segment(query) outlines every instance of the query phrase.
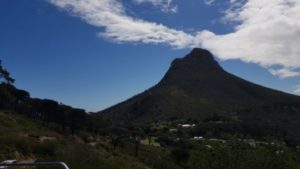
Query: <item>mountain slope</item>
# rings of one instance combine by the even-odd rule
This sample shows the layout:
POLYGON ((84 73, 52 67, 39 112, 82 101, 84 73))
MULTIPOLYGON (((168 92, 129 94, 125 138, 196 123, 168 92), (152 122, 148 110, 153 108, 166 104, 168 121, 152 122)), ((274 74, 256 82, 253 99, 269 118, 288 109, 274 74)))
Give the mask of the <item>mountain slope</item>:
POLYGON ((174 60, 169 70, 165 76, 162 80, 157 86, 160 87, 166 87, 175 86, 185 91, 194 97, 201 97, 224 101, 224 99, 232 101, 234 103, 243 103, 245 100, 249 105, 249 101, 257 104, 257 101, 261 101, 267 99, 271 99, 274 101, 282 101, 284 96, 285 99, 299 100, 299 98, 260 86, 249 82, 235 76, 224 71, 220 66, 214 59, 212 55, 208 51, 201 49, 195 49, 189 54, 183 58, 174 60))
POLYGON ((135 120, 150 120, 166 118, 182 118, 180 117, 202 119, 212 113, 222 113, 224 114, 233 113, 241 109, 259 107, 278 104, 287 105, 297 105, 300 101, 300 97, 288 94, 251 83, 226 72, 220 66, 214 59, 210 52, 206 50, 196 48, 189 54, 183 58, 174 60, 171 65, 170 69, 159 83, 150 89, 124 102, 103 111, 106 114, 116 119, 120 119, 128 121, 135 120))
MULTIPOLYGON (((216 62, 211 53, 207 50, 196 48, 183 58, 175 59, 172 63, 169 69, 163 78, 158 84, 142 93, 112 107, 98 113, 110 118, 117 124, 140 123, 148 123, 159 120, 170 121, 178 119, 183 119, 197 121, 197 123, 220 122, 225 125, 230 124, 230 131, 243 133, 248 135, 263 136, 269 135, 292 140, 300 140, 299 130, 300 125, 296 122, 300 120, 300 97, 268 88, 246 81, 223 70, 220 65, 216 62)), ((212 129, 218 124, 214 124, 212 129)))

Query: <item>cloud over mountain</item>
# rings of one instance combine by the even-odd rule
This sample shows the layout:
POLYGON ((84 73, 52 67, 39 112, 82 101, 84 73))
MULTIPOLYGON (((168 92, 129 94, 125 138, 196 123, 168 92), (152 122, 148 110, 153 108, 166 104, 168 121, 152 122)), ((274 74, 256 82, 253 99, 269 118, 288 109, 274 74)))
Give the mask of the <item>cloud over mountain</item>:
MULTIPOLYGON (((295 76, 299 76, 298 68, 300 68, 300 49, 298 44, 300 44, 300 0, 247 0, 230 0, 230 6, 224 16, 224 21, 234 23, 235 27, 234 31, 228 34, 218 35, 208 30, 200 30, 192 34, 179 30, 174 29, 158 23, 146 21, 140 18, 130 16, 121 2, 116 0, 49 0, 49 2, 59 8, 67 11, 73 15, 79 17, 86 22, 94 26, 104 28, 104 32, 101 32, 97 35, 109 39, 119 43, 127 42, 153 44, 167 44, 174 48, 182 48, 203 47, 209 49, 218 57, 223 60, 232 59, 239 59, 245 62, 249 62, 258 64, 268 69, 272 74, 283 78, 295 76)), ((163 2, 162 0, 151 0, 153 4, 163 2)), ((150 0, 135 0, 136 1, 145 2, 150 0)))
POLYGON ((298 75, 295 69, 300 67, 300 49, 298 45, 300 41, 300 22, 299 18, 300 14, 300 2, 295 0, 286 1, 284 0, 249 0, 239 7, 228 11, 225 17, 228 21, 237 22, 234 32, 223 35, 217 35, 209 31, 203 31, 199 33, 200 44, 204 47, 213 50, 216 55, 223 59, 240 59, 246 62, 250 62, 259 64, 264 67, 268 68, 274 72, 282 72, 275 74, 281 77, 290 77, 291 75, 298 75), (273 65, 278 65, 282 68, 272 70, 273 65))

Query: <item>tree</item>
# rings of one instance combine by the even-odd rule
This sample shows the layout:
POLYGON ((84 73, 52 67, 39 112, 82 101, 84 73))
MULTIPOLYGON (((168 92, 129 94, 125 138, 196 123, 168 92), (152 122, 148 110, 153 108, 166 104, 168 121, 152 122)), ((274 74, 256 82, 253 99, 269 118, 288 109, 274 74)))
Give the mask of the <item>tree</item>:
POLYGON ((55 120, 59 118, 58 105, 59 105, 58 102, 54 101, 55 100, 44 99, 43 101, 42 99, 41 110, 43 114, 44 120, 48 122, 55 122, 57 121, 55 120))
POLYGON ((28 103, 30 99, 30 95, 27 91, 23 90, 15 89, 13 93, 13 94, 15 98, 15 104, 14 108, 15 110, 20 112, 23 113, 27 113, 28 109, 28 103))
POLYGON ((15 78, 14 80, 10 75, 10 74, 6 69, 2 67, 2 62, 0 59, 0 78, 4 78, 5 82, 8 84, 12 84, 15 82, 15 78))
POLYGON ((123 140, 129 137, 128 134, 128 133, 127 129, 120 127, 113 126, 111 127, 106 128, 106 134, 109 136, 110 140, 111 143, 113 147, 113 150, 115 153, 117 146, 121 144, 123 140))
POLYGON ((175 159, 177 163, 184 162, 188 160, 190 156, 190 154, 188 150, 183 148, 174 148, 171 152, 171 156, 175 159))
POLYGON ((140 147, 141 139, 143 137, 143 133, 141 129, 137 127, 133 132, 132 130, 132 138, 134 139, 135 149, 135 156, 138 156, 138 152, 140 147))
POLYGON ((151 145, 152 143, 152 133, 153 131, 151 127, 149 126, 144 126, 143 129, 143 131, 146 136, 148 140, 148 144, 151 145))
POLYGON ((81 109, 77 109, 73 108, 70 113, 69 111, 67 115, 69 122, 68 120, 69 126, 71 130, 72 135, 74 135, 76 131, 80 130, 82 126, 86 123, 86 119, 87 115, 85 111, 86 110, 81 109))
POLYGON ((24 113, 27 109, 26 107, 25 109, 27 103, 30 98, 30 94, 27 92, 26 91, 15 88, 13 85, 5 83, 1 83, 0 86, 0 107, 2 108, 14 110, 21 112, 19 113, 24 113))
POLYGON ((103 133, 103 129, 107 127, 111 126, 111 122, 110 119, 105 118, 102 116, 97 114, 89 113, 87 116, 87 129, 88 131, 97 135, 98 134, 102 131, 103 133))

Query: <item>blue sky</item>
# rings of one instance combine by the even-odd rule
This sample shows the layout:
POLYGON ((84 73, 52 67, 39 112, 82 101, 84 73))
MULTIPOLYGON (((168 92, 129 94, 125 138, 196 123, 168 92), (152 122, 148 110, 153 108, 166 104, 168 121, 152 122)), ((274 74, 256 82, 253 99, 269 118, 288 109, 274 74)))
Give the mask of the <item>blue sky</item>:
POLYGON ((266 8, 256 0, 243 1, 235 0, 223 1, 183 0, 77 0, 1 0, 0 5, 0 59, 16 80, 15 85, 19 88, 29 91, 33 97, 48 98, 76 107, 84 108, 89 111, 98 111, 115 104, 143 91, 157 83, 163 76, 174 58, 182 57, 190 51, 192 47, 202 47, 211 50, 225 70, 258 84, 296 94, 300 85, 299 71, 300 63, 298 44, 300 28, 296 12, 300 5, 297 1, 291 0, 291 4, 284 4, 279 0, 270 1, 272 10, 266 8), (263 16, 273 16, 263 20, 253 8, 258 8, 263 16), (296 21, 289 30, 291 21, 296 21), (272 20, 272 17, 283 20, 272 20), (281 26, 274 28, 277 24, 281 26))

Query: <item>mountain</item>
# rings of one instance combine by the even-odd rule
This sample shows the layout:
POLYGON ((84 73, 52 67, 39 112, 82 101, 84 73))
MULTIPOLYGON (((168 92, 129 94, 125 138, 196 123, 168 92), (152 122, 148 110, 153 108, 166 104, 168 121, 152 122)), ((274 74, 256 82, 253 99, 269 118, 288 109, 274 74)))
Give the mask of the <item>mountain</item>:
POLYGON ((79 109, 68 106, 53 100, 32 98, 29 92, 21 90, 10 84, 0 83, 0 161, 15 159, 19 161, 37 160, 39 161, 58 160, 66 162, 72 169, 86 168, 93 169, 103 168, 110 169, 155 169, 212 168, 230 169, 237 168, 250 169, 254 168, 265 169, 275 169, 284 168, 299 169, 300 153, 295 146, 300 145, 299 124, 299 97, 268 89, 243 80, 227 73, 221 68, 208 51, 195 49, 184 58, 175 60, 172 64, 170 69, 160 83, 148 90, 99 114, 91 114, 79 109), (185 129, 178 127, 178 123, 195 123, 196 127, 185 129), (203 136, 204 139, 196 141, 193 136, 203 136), (174 132, 169 132, 170 127, 179 129, 174 132), (287 148, 283 141, 292 146, 287 148))
MULTIPOLYGON (((138 123, 145 123, 160 120, 173 121, 171 120, 182 119, 192 120, 200 123, 216 121, 224 123, 230 123, 235 125, 236 130, 261 130, 259 129, 269 130, 277 135, 290 135, 286 133, 296 133, 295 128, 300 128, 296 120, 300 120, 300 97, 275 90, 258 85, 242 79, 223 70, 210 52, 203 49, 196 48, 184 57, 176 59, 172 62, 168 71, 159 83, 146 91, 112 107, 100 112, 99 114, 112 118, 114 122, 121 124, 125 124, 129 122, 138 123)), ((260 133, 261 136, 266 133, 260 133)))

